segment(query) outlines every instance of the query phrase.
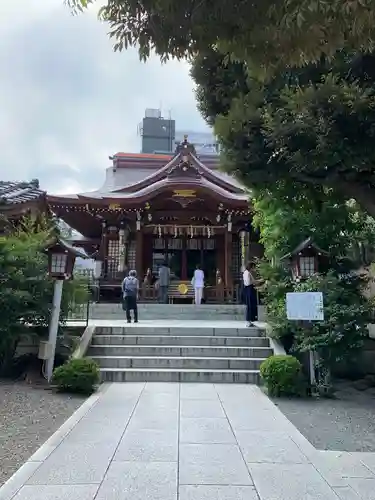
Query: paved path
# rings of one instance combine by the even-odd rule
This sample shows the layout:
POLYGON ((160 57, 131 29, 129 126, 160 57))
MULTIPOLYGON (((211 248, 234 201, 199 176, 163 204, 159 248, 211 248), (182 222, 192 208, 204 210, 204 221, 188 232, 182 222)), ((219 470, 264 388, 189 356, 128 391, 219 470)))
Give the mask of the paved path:
POLYGON ((33 456, 0 490, 0 500, 244 500, 375 500, 375 454, 357 454, 317 451, 294 427, 256 386, 240 385, 129 383, 105 385, 99 393, 91 397, 33 456))

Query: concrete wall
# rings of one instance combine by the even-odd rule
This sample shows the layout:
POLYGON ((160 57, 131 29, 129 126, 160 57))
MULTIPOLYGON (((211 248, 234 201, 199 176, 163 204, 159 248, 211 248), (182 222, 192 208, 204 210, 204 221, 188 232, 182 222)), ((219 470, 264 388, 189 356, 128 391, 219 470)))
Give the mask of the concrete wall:
MULTIPOLYGON (((37 335, 32 333, 30 334, 22 336, 18 344, 16 352, 16 357, 18 357, 27 354, 33 354, 37 355, 39 350, 39 343, 42 339, 37 335)), ((59 354, 70 354, 71 350, 65 346, 69 345, 73 338, 73 336, 67 336, 63 339, 58 339, 56 351, 59 354)), ((79 332, 77 332, 77 339, 79 338, 78 335, 79 332)))

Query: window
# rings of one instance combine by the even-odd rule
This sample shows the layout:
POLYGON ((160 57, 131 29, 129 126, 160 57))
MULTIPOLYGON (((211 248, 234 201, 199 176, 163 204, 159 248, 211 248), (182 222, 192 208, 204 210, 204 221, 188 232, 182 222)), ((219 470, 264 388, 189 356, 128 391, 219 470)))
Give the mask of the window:
POLYGON ((160 250, 165 249, 165 242, 164 238, 154 238, 153 241, 153 248, 156 250, 160 250))
POLYGON ((180 238, 171 238, 167 240, 168 248, 168 249, 173 250, 181 250, 182 248, 182 239, 180 238))
POLYGON ((54 274, 63 275, 66 271, 66 267, 67 259, 68 257, 66 253, 59 253, 57 254, 52 254, 51 259, 51 273, 54 274))
POLYGON ((241 262, 241 254, 240 243, 238 239, 233 237, 232 244, 232 277, 234 282, 237 282, 241 280, 241 268, 240 270, 241 262))
POLYGON ((186 246, 187 250, 200 250, 201 248, 201 241, 198 239, 189 237, 186 241, 186 246))
POLYGON ((300 273, 302 277, 306 277, 310 276, 315 273, 315 257, 300 257, 300 273))
POLYGON ((129 242, 128 249, 128 262, 127 262, 129 270, 135 270, 136 268, 136 242, 133 240, 129 242))
POLYGON ((203 240, 203 249, 206 250, 214 250, 216 247, 216 242, 214 238, 208 238, 203 240))
POLYGON ((117 239, 115 240, 109 240, 108 243, 108 274, 111 275, 117 273, 118 269, 120 255, 120 251, 119 240, 117 239))

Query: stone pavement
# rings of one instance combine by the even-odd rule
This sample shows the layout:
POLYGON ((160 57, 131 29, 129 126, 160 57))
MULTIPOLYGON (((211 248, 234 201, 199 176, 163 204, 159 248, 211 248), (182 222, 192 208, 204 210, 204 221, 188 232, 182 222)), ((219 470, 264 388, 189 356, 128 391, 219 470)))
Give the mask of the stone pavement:
POLYGON ((375 454, 317 451, 256 386, 244 385, 129 383, 104 385, 99 392, 87 400, 82 406, 21 468, 0 490, 0 500, 244 500, 375 500, 375 454))

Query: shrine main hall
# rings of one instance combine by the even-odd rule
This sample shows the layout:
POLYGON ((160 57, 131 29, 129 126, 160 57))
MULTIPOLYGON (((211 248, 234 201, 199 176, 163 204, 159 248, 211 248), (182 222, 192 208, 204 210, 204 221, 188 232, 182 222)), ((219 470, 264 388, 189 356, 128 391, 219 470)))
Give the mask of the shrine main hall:
POLYGON ((198 156, 193 145, 186 138, 177 147, 174 155, 156 154, 134 154, 118 153, 110 158, 112 165, 106 169, 106 177, 103 186, 96 191, 62 196, 48 195, 48 204, 54 213, 82 235, 75 243, 83 248, 96 259, 96 273, 101 289, 118 289, 126 272, 130 269, 135 269, 142 282, 149 269, 155 278, 162 261, 168 261, 171 270, 172 281, 177 287, 182 283, 190 283, 197 264, 205 271, 207 291, 220 285, 230 290, 239 285, 241 278, 241 269, 248 260, 262 255, 262 248, 255 233, 251 229, 251 208, 249 202, 249 193, 232 177, 219 171, 218 156, 198 156))

